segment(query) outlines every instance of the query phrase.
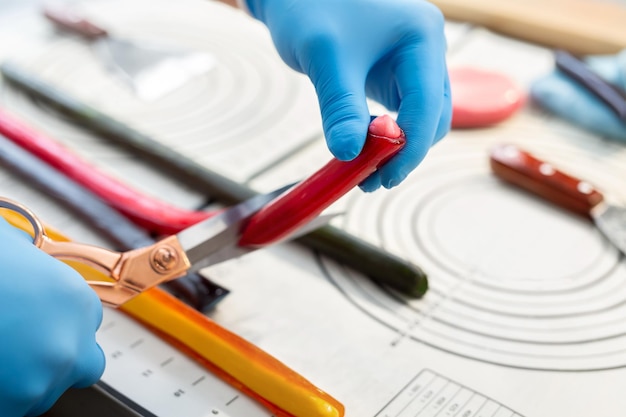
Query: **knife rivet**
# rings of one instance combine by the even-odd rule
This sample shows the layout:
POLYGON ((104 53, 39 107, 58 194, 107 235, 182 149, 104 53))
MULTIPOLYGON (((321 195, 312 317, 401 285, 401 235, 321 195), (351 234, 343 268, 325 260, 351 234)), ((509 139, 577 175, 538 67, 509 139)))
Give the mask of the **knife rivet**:
POLYGON ((542 174, 546 176, 550 176, 555 174, 555 169, 550 164, 546 163, 542 163, 539 168, 539 170, 542 174))
POLYGON ((582 181, 584 182, 580 182, 577 187, 578 191, 584 194, 591 194, 592 190, 593 192, 593 188, 589 183, 582 181))
POLYGON ((151 265, 156 272, 161 273, 165 273, 171 270, 178 262, 178 258, 176 253, 173 248, 166 246, 161 246, 153 251, 151 258, 151 265))
POLYGON ((514 146, 513 145, 509 145, 504 148, 504 156, 510 159, 517 158, 520 154, 519 150, 514 146))

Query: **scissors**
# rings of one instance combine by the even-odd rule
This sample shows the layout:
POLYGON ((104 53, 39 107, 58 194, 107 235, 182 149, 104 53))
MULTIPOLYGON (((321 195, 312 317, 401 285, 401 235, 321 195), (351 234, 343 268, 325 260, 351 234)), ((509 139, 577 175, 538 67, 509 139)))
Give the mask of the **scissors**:
POLYGON ((207 219, 145 247, 123 252, 114 251, 101 247, 74 242, 56 241, 48 237, 42 223, 32 211, 20 203, 0 197, 0 207, 14 211, 26 219, 30 225, 34 245, 58 259, 82 263, 103 272, 110 280, 103 281, 87 280, 88 284, 96 291, 103 304, 114 307, 120 306, 139 294, 155 286, 208 266, 229 260, 263 247, 297 237, 329 222, 335 215, 319 215, 330 205, 369 176, 400 150, 405 144, 404 135, 391 137, 374 134, 371 127, 360 155, 351 161, 332 160, 311 176, 297 184, 286 186, 269 193, 259 195, 227 209, 207 219))
MULTIPOLYGON (((56 241, 49 237, 41 221, 32 211, 20 203, 4 198, 0 198, 0 207, 14 211, 26 219, 30 225, 33 238, 33 244, 50 255, 62 260, 75 261, 87 265, 104 273, 112 281, 87 281, 105 305, 116 307, 128 301, 143 291, 213 264, 240 256, 258 248, 238 246, 237 242, 241 226, 247 221, 261 208, 284 190, 280 189, 270 193, 257 196, 217 214, 174 235, 169 236, 148 246, 124 252, 113 251, 106 248, 74 242, 56 241)), ((321 216, 319 221, 312 223, 311 227, 320 226, 330 218, 321 216)))

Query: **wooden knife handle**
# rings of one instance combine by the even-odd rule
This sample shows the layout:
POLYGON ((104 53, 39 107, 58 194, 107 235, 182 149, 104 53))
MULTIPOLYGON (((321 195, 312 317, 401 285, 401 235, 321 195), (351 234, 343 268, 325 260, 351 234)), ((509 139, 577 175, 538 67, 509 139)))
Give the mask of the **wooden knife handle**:
POLYGON ((591 209, 604 200, 603 195, 589 183, 562 172, 549 163, 541 160, 513 145, 506 144, 493 147, 490 153, 490 165, 493 172, 500 178, 506 181, 547 200, 561 207, 589 218, 591 209))
POLYGON ((94 40, 108 36, 107 31, 88 20, 82 16, 80 16, 67 8, 51 7, 45 7, 43 10, 43 15, 50 21, 60 28, 79 35, 89 40, 94 40))

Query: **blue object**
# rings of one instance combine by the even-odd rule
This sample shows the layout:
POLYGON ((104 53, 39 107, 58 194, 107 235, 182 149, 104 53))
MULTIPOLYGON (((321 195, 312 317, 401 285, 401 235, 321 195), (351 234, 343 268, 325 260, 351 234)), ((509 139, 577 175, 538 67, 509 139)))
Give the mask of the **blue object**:
POLYGON ((52 406, 65 390, 71 387, 85 387, 97 382, 104 370, 104 354, 94 338, 102 318, 102 307, 99 299, 79 274, 68 266, 44 253, 33 245, 30 237, 9 225, 5 220, 0 218, 0 264, 2 268, 0 281, 0 416, 5 417, 19 417, 40 415, 52 406))
POLYGON ((390 188, 399 184, 422 160, 431 146, 449 132, 451 119, 451 103, 445 56, 446 50, 443 16, 437 8, 428 2, 415 0, 248 0, 247 5, 253 15, 268 27, 280 56, 293 69, 309 76, 317 92, 327 144, 332 154, 340 160, 351 160, 359 154, 364 143, 370 118, 366 97, 373 99, 398 115, 397 122, 406 134, 407 144, 400 153, 360 185, 363 190, 372 191, 380 187, 390 188))
MULTIPOLYGON (((562 71, 556 70, 546 76, 535 81, 531 87, 531 96, 536 103, 553 113, 585 129, 607 138, 626 142, 626 120, 621 119, 612 109, 585 86, 562 71)), ((626 50, 614 55, 593 56, 585 59, 589 69, 619 89, 626 91, 626 50)))

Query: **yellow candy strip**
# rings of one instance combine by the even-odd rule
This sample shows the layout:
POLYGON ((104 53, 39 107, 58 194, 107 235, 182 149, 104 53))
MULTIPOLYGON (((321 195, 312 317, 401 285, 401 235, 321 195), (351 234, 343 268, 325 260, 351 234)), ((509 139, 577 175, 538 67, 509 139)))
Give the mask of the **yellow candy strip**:
MULTIPOLYGON (((120 310, 148 327, 181 351, 194 359, 224 380, 261 403, 278 417, 340 417, 344 415, 344 406, 339 402, 278 360, 256 346, 226 329, 159 288, 154 288, 143 293, 121 306, 120 310)), ((86 280, 108 280, 104 274, 86 265, 68 261, 67 263, 79 272, 86 280)), ((2 215, 13 225, 28 232, 31 228, 30 224, 17 213, 3 210, 2 215)), ((59 241, 69 241, 69 239, 53 229, 46 227, 46 232, 51 239, 59 241)))

